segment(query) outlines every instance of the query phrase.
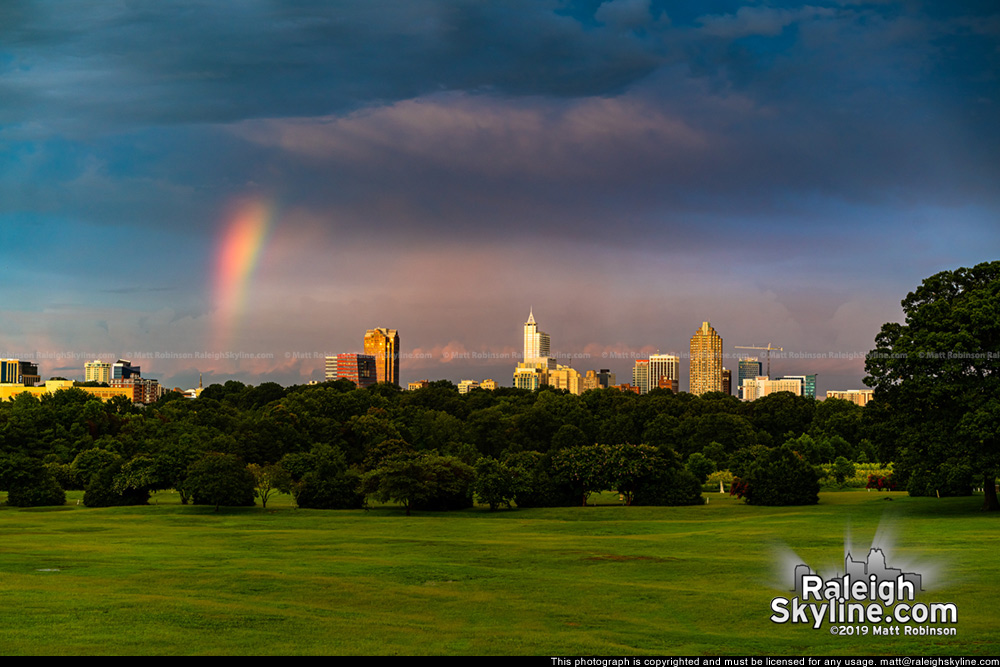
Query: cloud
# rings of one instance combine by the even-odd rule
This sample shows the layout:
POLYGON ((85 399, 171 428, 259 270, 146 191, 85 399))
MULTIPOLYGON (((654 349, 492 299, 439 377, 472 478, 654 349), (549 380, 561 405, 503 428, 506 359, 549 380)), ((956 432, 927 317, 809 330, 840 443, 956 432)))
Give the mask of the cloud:
POLYGON ((607 0, 601 4, 595 12, 595 19, 600 22, 615 26, 624 29, 632 30, 647 26, 652 20, 650 0, 607 0))
POLYGON ((703 34, 718 37, 732 39, 755 35, 772 37, 780 34, 788 26, 794 23, 824 17, 830 17, 836 14, 835 10, 819 7, 807 6, 794 10, 759 7, 742 7, 732 14, 714 15, 706 15, 698 19, 703 34))
POLYGON ((234 128, 238 135, 261 145, 274 146, 319 162, 345 163, 363 170, 374 162, 382 169, 387 161, 419 162, 426 168, 441 168, 495 178, 532 180, 608 180, 627 165, 615 161, 680 161, 707 148, 707 134, 688 125, 686 121, 633 98, 586 98, 571 104, 522 103, 481 96, 456 95, 409 100, 347 116, 294 120, 245 121, 234 128))
POLYGON ((206 0, 168 6, 121 3, 100 6, 25 4, 6 13, 10 20, 0 30, 10 60, 0 63, 0 125, 44 126, 74 136, 146 124, 219 123, 249 118, 330 114, 420 96, 434 91, 487 89, 509 94, 591 95, 619 91, 654 69, 661 58, 651 46, 610 29, 585 29, 580 22, 556 12, 559 3, 518 0, 497 5, 470 0, 446 3, 423 0, 373 0, 365 3, 263 2, 210 2, 206 0))

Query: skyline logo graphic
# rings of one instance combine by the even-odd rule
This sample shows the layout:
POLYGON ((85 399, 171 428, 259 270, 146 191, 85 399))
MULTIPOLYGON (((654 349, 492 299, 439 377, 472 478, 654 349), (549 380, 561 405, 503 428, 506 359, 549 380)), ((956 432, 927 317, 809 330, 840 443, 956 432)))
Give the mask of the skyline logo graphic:
MULTIPOLYGON (((824 580, 806 564, 799 564, 795 568, 793 591, 800 597, 817 592, 818 588, 839 587, 848 594, 845 598, 857 600, 873 599, 872 591, 890 591, 892 586, 899 590, 906 590, 909 594, 907 599, 914 599, 916 592, 923 591, 921 574, 904 571, 900 569, 888 567, 884 551, 876 547, 871 547, 865 561, 857 561, 852 558, 852 553, 848 552, 845 557, 844 576, 824 580)), ((888 596, 878 593, 878 599, 886 600, 888 596)))
POLYGON ((779 624, 808 624, 817 630, 828 624, 830 633, 836 635, 955 635, 958 612, 955 603, 932 603, 916 602, 917 596, 925 593, 923 573, 890 566, 883 548, 872 545, 864 560, 856 560, 850 550, 846 549, 843 572, 824 578, 799 559, 794 560, 791 596, 772 598, 770 621, 779 624))

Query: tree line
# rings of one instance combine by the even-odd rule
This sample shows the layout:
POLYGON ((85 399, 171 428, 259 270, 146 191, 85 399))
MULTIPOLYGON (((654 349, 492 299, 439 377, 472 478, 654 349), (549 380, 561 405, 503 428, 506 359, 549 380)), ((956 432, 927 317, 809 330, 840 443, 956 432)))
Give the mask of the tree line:
POLYGON ((590 492, 617 490, 625 502, 637 504, 686 504, 701 502, 701 485, 713 470, 743 470, 760 456, 783 445, 809 466, 841 459, 878 461, 878 449, 866 436, 862 408, 842 400, 817 401, 784 393, 747 403, 723 394, 692 395, 657 389, 643 396, 611 390, 592 390, 580 396, 546 388, 533 392, 509 388, 460 395, 452 382, 438 381, 423 389, 405 392, 387 383, 360 390, 345 379, 321 384, 285 387, 269 382, 254 387, 235 381, 209 386, 197 400, 171 395, 144 409, 119 398, 103 403, 74 388, 37 398, 24 394, 0 405, 0 485, 12 505, 60 504, 66 490, 84 490, 85 505, 144 504, 155 490, 176 489, 184 502, 238 505, 266 501, 274 491, 291 492, 300 507, 361 507, 367 498, 401 502, 406 509, 446 509, 471 506, 474 497, 494 508, 585 504, 590 492))

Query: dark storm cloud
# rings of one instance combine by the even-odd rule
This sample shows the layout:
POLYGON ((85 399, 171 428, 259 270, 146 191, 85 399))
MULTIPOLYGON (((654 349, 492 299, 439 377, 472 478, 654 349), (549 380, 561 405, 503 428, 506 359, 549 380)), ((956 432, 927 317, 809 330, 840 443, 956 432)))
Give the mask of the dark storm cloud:
POLYGON ((489 89, 511 94, 585 95, 615 92, 652 70, 660 59, 631 34, 616 27, 585 27, 573 19, 553 12, 557 5, 525 0, 501 3, 376 0, 365 2, 301 2, 61 3, 17 3, 4 10, 0 39, 2 46, 0 94, 4 100, 0 123, 51 123, 74 129, 142 124, 224 122, 247 118, 329 114, 446 89, 489 89))
POLYGON ((406 200, 453 191, 456 207, 466 195, 471 205, 502 187, 502 204, 584 199, 591 211, 627 200, 642 209, 774 213, 808 194, 869 202, 918 192, 958 201, 970 192, 989 199, 996 193, 998 132, 991 118, 997 104, 997 18, 986 11, 962 8, 932 13, 917 6, 895 3, 836 5, 743 6, 733 3, 665 6, 645 0, 575 3, 424 2, 274 2, 52 5, 19 2, 6 7, 0 61, 0 137, 27 187, 15 187, 8 201, 49 199, 35 190, 39 182, 60 182, 73 209, 93 193, 106 195, 92 205, 107 219, 120 218, 139 201, 162 200, 156 210, 190 221, 186 203, 255 185, 285 188, 304 201, 368 189, 406 200), (197 124, 257 119, 312 118, 335 133, 338 119, 363 136, 319 142, 330 149, 324 159, 302 164, 292 155, 240 145, 197 124), (561 127, 605 99, 618 99, 619 109, 572 133, 561 127), (437 91, 461 91, 484 100, 474 106, 462 95, 450 116, 437 91), (118 136, 76 145, 53 138, 92 136, 94 131, 115 132, 118 136), (448 149, 437 156, 418 146, 429 137, 448 149), (700 139, 680 146, 671 124, 700 139), (402 117, 437 107, 442 118, 402 117), (323 181, 344 184, 340 189, 307 187, 323 181), (519 126, 524 114, 538 116, 531 127, 519 126), (483 159, 496 163, 489 169, 468 166, 483 159), (156 126, 164 122, 184 128, 170 132, 156 126))

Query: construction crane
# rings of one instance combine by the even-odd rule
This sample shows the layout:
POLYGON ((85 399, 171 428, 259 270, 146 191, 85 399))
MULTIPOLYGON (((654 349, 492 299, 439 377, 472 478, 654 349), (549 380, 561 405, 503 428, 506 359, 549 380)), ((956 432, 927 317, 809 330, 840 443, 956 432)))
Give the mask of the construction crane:
POLYGON ((769 342, 767 347, 763 347, 759 346, 733 346, 737 349, 767 350, 767 377, 770 378, 770 353, 772 350, 783 351, 783 347, 772 347, 769 342))

